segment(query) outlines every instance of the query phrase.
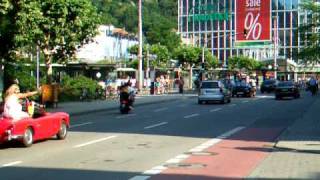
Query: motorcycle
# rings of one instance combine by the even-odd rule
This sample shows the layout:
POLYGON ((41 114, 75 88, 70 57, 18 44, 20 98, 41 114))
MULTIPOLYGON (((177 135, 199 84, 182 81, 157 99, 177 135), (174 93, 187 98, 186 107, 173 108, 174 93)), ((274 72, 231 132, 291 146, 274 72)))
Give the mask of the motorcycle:
POLYGON ((135 92, 133 91, 129 91, 131 92, 121 92, 120 95, 120 112, 123 114, 127 114, 133 109, 132 106, 135 99, 135 92))

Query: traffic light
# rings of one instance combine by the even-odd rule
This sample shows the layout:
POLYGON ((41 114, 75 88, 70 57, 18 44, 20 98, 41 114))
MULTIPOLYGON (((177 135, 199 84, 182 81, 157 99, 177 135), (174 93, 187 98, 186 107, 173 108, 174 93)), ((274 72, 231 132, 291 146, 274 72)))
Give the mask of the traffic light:
POLYGON ((201 64, 201 67, 204 71, 205 67, 205 63, 203 61, 201 64))

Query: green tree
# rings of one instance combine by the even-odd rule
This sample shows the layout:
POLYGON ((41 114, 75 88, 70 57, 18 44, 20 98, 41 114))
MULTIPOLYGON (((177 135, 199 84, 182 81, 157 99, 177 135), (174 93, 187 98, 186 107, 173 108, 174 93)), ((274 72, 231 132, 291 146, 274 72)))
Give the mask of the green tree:
MULTIPOLYGON (((152 44, 156 44, 160 43, 162 45, 167 46, 168 49, 173 49, 177 47, 180 43, 180 39, 175 30, 177 22, 177 4, 176 0, 149 0, 147 1, 143 1, 143 34, 145 38, 147 43, 152 44)), ((102 24, 112 24, 118 27, 124 28, 130 32, 137 33, 138 15, 138 6, 137 1, 129 0, 93 0, 93 4, 98 8, 98 10, 102 17, 102 24)))
POLYGON ((308 65, 312 64, 312 65, 320 63, 320 33, 316 33, 316 28, 317 30, 320 26, 320 6, 317 2, 311 1, 304 1, 301 5, 302 9, 307 11, 311 18, 312 16, 311 23, 305 24, 303 24, 299 29, 300 34, 302 42, 305 42, 304 46, 301 49, 298 55, 298 57, 302 60, 302 64, 308 64, 308 65))
POLYGON ((228 69, 230 70, 234 70, 238 69, 239 70, 244 69, 248 71, 250 71, 258 69, 261 65, 259 62, 254 59, 244 56, 234 56, 228 59, 228 69))
POLYGON ((176 48, 173 53, 174 54, 173 56, 178 60, 180 64, 196 64, 200 63, 199 59, 201 56, 201 50, 200 48, 186 45, 183 45, 176 48))
POLYGON ((17 25, 20 33, 16 37, 16 41, 21 46, 29 44, 36 44, 41 50, 44 55, 47 69, 47 79, 49 83, 51 83, 52 69, 52 64, 54 60, 64 62, 69 58, 72 58, 77 48, 84 44, 89 42, 96 33, 98 22, 99 24, 99 18, 95 8, 92 5, 90 1, 86 0, 35 0, 31 1, 21 2, 22 6, 17 17, 17 25))
POLYGON ((151 61, 153 66, 157 67, 161 67, 164 68, 168 66, 168 63, 170 59, 170 54, 168 48, 159 44, 155 44, 150 47, 149 56, 150 54, 156 57, 155 59, 151 61))
MULTIPOLYGON (((217 57, 212 55, 212 54, 207 48, 206 50, 205 48, 204 53, 205 69, 209 69, 213 68, 211 69, 217 68, 217 67, 219 63, 217 57)), ((202 62, 202 58, 201 56, 201 60, 202 62)))
POLYGON ((16 17, 20 6, 18 2, 14 1, 6 0, 2 0, 0 3, 0 42, 1 46, 0 51, 0 59, 4 59, 8 60, 15 46, 14 45, 14 38, 17 33, 16 22, 16 17))

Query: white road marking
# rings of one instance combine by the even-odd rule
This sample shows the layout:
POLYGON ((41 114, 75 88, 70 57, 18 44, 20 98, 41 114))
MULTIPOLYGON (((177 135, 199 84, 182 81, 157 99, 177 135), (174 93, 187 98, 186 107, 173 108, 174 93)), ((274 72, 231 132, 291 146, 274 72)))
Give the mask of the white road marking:
POLYGON ((136 116, 136 114, 129 114, 125 115, 118 116, 115 118, 120 119, 130 117, 136 116))
POLYGON ((243 129, 245 128, 243 127, 238 127, 236 128, 235 128, 217 137, 219 139, 225 139, 238 132, 243 129))
MULTIPOLYGON (((236 133, 245 128, 246 127, 237 127, 225 133, 224 133, 216 138, 211 139, 208 141, 188 151, 191 152, 200 152, 216 144, 226 138, 236 133)), ((151 169, 146 171, 143 173, 141 174, 151 175, 160 174, 162 171, 167 169, 168 168, 162 165, 161 166, 157 166, 151 169)), ((174 158, 170 159, 164 163, 178 163, 190 157, 190 155, 182 154, 183 155, 178 155, 174 158)), ((140 175, 142 176, 136 176, 128 180, 145 180, 151 178, 151 176, 146 176, 140 175)))
POLYGON ((247 101, 242 101, 242 103, 248 103, 250 101, 245 100, 247 101))
POLYGON ((16 162, 6 163, 8 164, 3 164, 2 167, 7 167, 16 165, 22 163, 22 161, 14 161, 16 162))
POLYGON ((154 110, 154 112, 158 112, 163 111, 169 109, 167 108, 162 108, 154 110))
POLYGON ((236 105, 236 104, 230 104, 229 107, 237 106, 236 105))
POLYGON ((193 114, 185 116, 183 117, 186 119, 198 116, 200 115, 196 113, 197 114, 193 114))
POLYGON ((149 129, 163 125, 167 124, 169 122, 163 122, 161 123, 156 124, 149 126, 143 128, 145 129, 149 129))
POLYGON ((135 176, 135 177, 128 179, 131 180, 145 180, 150 178, 150 176, 135 176))
POLYGON ((93 144, 104 141, 110 139, 117 137, 118 136, 109 136, 107 137, 95 140, 85 143, 74 146, 74 148, 78 148, 93 144))
POLYGON ((227 138, 245 128, 243 127, 239 127, 235 128, 221 135, 216 138, 214 138, 196 147, 189 150, 189 152, 201 152, 206 149, 222 141, 222 140, 227 138))
POLYGON ((155 175, 160 173, 164 170, 158 169, 150 169, 152 170, 148 170, 144 172, 143 173, 143 174, 150 175, 155 175))
POLYGON ((222 108, 218 108, 210 110, 210 112, 216 112, 222 110, 222 108))
POLYGON ((254 100, 258 98, 262 99, 269 98, 274 98, 274 96, 270 95, 257 95, 255 99, 254 97, 254 100))
POLYGON ((69 127, 72 128, 83 126, 85 125, 94 124, 92 122, 86 122, 88 123, 84 123, 72 125, 69 127))

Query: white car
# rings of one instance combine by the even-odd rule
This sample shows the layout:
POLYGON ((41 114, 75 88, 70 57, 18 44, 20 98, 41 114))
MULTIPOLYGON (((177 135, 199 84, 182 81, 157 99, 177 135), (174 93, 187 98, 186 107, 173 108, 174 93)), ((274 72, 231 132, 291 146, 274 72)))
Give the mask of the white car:
POLYGON ((231 92, 229 89, 225 88, 224 84, 220 81, 216 80, 207 80, 201 82, 200 87, 198 98, 198 104, 202 104, 204 102, 208 102, 212 101, 219 102, 222 104, 231 102, 231 92))

